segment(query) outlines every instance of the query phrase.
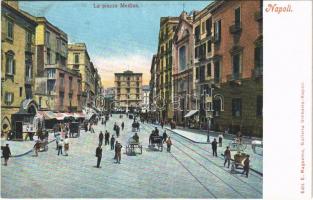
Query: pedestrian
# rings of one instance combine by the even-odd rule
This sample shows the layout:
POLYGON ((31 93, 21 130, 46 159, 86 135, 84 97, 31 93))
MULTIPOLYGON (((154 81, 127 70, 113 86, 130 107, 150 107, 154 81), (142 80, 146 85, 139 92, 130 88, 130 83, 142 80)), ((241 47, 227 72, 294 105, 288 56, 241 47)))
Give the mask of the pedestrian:
POLYGON ((11 157, 11 152, 9 146, 9 144, 6 144, 6 146, 1 147, 3 158, 4 156, 4 164, 6 167, 8 162, 10 155, 11 157))
POLYGON ((40 145, 39 140, 37 140, 34 146, 35 156, 38 157, 38 152, 40 149, 40 145))
POLYGON ((156 136, 159 136, 159 131, 156 126, 154 132, 156 136))
POLYGON ((221 135, 220 133, 218 137, 219 143, 219 147, 222 147, 223 136, 222 132, 221 135))
POLYGON ((162 137, 163 139, 163 143, 165 143, 167 139, 168 136, 167 135, 166 130, 165 130, 162 137))
POLYGON ((105 118, 104 123, 105 127, 106 125, 107 120, 105 118))
POLYGON ((109 145, 110 133, 107 131, 106 130, 105 137, 105 145, 109 145))
POLYGON ((91 126, 91 133, 95 133, 93 126, 93 124, 89 125, 91 126))
POLYGON ((123 121, 121 125, 122 129, 123 131, 124 129, 124 123, 123 121))
POLYGON ((62 151, 63 145, 63 139, 61 139, 58 144, 58 157, 61 152, 61 155, 63 155, 62 151))
POLYGON ((67 136, 65 136, 64 144, 64 148, 65 156, 68 156, 69 144, 69 140, 67 136))
POLYGON ((165 122, 161 121, 161 126, 163 130, 164 124, 164 123, 165 122))
POLYGON ((100 168, 100 164, 102 156, 102 149, 100 145, 99 145, 96 150, 97 164, 97 166, 95 167, 100 168))
POLYGON ((242 174, 246 174, 247 179, 248 178, 249 170, 249 166, 250 162, 249 155, 247 155, 246 159, 244 161, 243 171, 242 174))
POLYGON ((117 155, 116 159, 116 163, 119 163, 120 165, 121 159, 121 153, 122 145, 119 143, 117 143, 115 147, 116 151, 116 157, 117 155))
POLYGON ((115 144, 114 149, 115 147, 115 154, 114 159, 117 160, 117 148, 116 148, 118 144, 118 141, 116 141, 115 144))
POLYGON ((116 133, 117 137, 119 137, 120 131, 120 127, 118 125, 116 128, 116 133))
POLYGON ((211 142, 213 152, 213 156, 216 156, 217 158, 217 142, 215 137, 212 143, 211 142))
POLYGON ((111 137, 110 143, 111 145, 111 150, 114 150, 114 147, 115 139, 113 134, 111 137))
POLYGON ((237 132, 237 137, 239 141, 239 144, 241 144, 242 140, 242 134, 240 130, 237 132))
POLYGON ((231 152, 230 153, 229 146, 227 146, 226 150, 224 152, 224 157, 225 161, 224 162, 224 168, 226 163, 228 164, 228 169, 230 166, 231 152))
POLYGON ((169 136, 166 142, 167 146, 167 152, 170 152, 171 150, 172 142, 169 136))
POLYGON ((103 143, 103 140, 104 136, 102 132, 103 131, 100 131, 99 138, 99 145, 100 147, 103 143))
POLYGON ((61 139, 60 135, 61 134, 58 133, 54 134, 54 135, 56 139, 56 150, 58 150, 58 144, 61 139))

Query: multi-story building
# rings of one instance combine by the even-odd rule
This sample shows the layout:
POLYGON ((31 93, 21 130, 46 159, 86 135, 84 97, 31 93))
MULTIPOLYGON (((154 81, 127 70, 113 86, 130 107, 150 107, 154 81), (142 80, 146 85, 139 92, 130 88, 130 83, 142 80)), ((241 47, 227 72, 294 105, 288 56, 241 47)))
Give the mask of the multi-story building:
POLYGON ((149 84, 150 88, 149 99, 150 104, 149 106, 149 110, 155 110, 156 99, 157 93, 157 76, 156 72, 157 62, 157 55, 153 55, 152 62, 150 70, 151 78, 149 84))
POLYGON ((179 22, 177 27, 175 33, 173 40, 173 97, 174 119, 178 125, 182 125, 185 121, 185 116, 190 112, 196 114, 195 109, 197 109, 192 107, 193 93, 195 89, 194 82, 193 72, 194 46, 194 40, 193 31, 192 16, 189 16, 186 12, 182 12, 179 18, 179 22))
POLYGON ((73 44, 69 44, 68 47, 68 66, 69 68, 77 71, 81 74, 82 82, 82 102, 83 106, 92 105, 94 104, 94 97, 95 93, 94 88, 95 82, 93 73, 95 72, 93 65, 90 60, 86 45, 83 43, 77 43, 73 44))
POLYGON ((211 9, 213 29, 214 33, 212 41, 212 46, 213 56, 211 65, 213 69, 215 87, 213 91, 214 94, 213 99, 214 121, 213 128, 216 130, 224 130, 229 128, 231 132, 236 133, 239 129, 244 134, 251 135, 262 136, 263 129, 262 126, 263 116, 262 112, 263 106, 262 96, 263 92, 263 76, 262 29, 262 1, 220 1, 215 7, 211 9))
POLYGON ((141 110, 142 98, 142 73, 135 73, 131 71, 127 70, 129 71, 125 71, 122 73, 115 73, 115 108, 128 112, 129 111, 131 112, 135 112, 141 110))
POLYGON ((148 113, 150 110, 150 102, 149 98, 150 94, 150 87, 149 85, 146 85, 142 86, 142 100, 141 109, 142 107, 141 111, 144 113, 148 113))
POLYGON ((173 102, 172 87, 173 83, 172 76, 172 45, 173 41, 174 33, 176 29, 179 19, 178 17, 161 17, 160 22, 159 40, 158 49, 158 60, 159 58, 158 64, 159 66, 157 67, 159 75, 159 89, 157 89, 159 93, 157 94, 164 103, 164 109, 160 109, 160 119, 167 121, 173 119, 173 102))
POLYGON ((114 109, 115 92, 115 87, 110 87, 112 88, 108 88, 104 89, 103 96, 104 94, 104 105, 105 109, 103 110, 110 112, 114 109))
POLYGON ((29 17, 19 9, 18 1, 1 1, 1 129, 2 135, 6 134, 10 130, 14 131, 15 130, 22 132, 23 122, 27 121, 32 123, 32 119, 36 113, 37 109, 37 104, 33 101, 34 78, 36 64, 35 61, 35 48, 34 43, 35 29, 37 24, 36 21, 29 17))
POLYGON ((52 24, 44 17, 35 17, 38 24, 36 28, 36 40, 37 56, 36 83, 35 98, 38 103, 40 110, 48 110, 56 112, 72 112, 81 111, 82 108, 81 103, 81 78, 78 72, 67 67, 67 44, 68 46, 67 34, 52 24))

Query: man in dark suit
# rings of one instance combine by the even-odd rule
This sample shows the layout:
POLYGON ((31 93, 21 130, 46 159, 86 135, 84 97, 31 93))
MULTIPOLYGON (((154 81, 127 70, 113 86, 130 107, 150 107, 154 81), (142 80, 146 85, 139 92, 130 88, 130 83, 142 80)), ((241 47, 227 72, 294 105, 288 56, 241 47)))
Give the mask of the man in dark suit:
POLYGON ((100 164, 102 156, 102 150, 101 145, 99 145, 96 150, 97 164, 97 168, 100 168, 100 164))
POLYGON ((213 156, 216 156, 217 158, 217 142, 215 138, 214 137, 214 141, 210 144, 212 145, 213 156))

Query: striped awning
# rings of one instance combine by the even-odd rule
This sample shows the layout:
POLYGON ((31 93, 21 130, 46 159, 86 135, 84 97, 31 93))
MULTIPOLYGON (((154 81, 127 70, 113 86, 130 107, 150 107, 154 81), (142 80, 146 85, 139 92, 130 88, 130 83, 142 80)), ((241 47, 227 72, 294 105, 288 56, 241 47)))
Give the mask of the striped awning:
POLYGON ((56 119, 56 114, 51 111, 37 111, 37 115, 38 114, 43 116, 45 120, 54 119, 56 119))
POLYGON ((86 117, 84 113, 80 112, 81 113, 74 113, 74 118, 77 118, 75 119, 80 118, 85 118, 86 117))

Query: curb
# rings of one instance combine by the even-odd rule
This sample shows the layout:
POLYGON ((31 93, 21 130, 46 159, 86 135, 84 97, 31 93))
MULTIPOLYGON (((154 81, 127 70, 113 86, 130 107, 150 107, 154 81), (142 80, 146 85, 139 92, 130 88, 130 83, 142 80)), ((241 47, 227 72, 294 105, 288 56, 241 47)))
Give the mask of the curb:
MULTIPOLYGON (((15 158, 24 156, 32 152, 33 150, 33 148, 28 151, 24 153, 16 155, 11 156, 9 157, 15 158)), ((50 141, 47 143, 49 144, 55 141, 57 139, 54 139, 50 141)))
MULTIPOLYGON (((211 143, 203 142, 197 142, 190 139, 172 130, 168 128, 165 128, 166 130, 171 131, 171 132, 180 136, 194 143, 201 144, 209 144, 211 143)), ((256 170, 252 168, 249 168, 250 170, 258 174, 263 177, 263 173, 256 170)), ((234 161, 234 159, 231 159, 231 161, 234 161)), ((223 154, 220 155, 224 156, 223 154)))

